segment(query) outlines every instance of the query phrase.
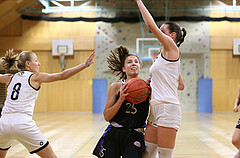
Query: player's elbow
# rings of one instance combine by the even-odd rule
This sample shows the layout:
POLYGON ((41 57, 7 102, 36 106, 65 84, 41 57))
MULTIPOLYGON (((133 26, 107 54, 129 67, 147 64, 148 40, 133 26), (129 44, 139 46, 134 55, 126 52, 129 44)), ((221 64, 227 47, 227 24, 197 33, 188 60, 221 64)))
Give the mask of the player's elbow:
POLYGON ((108 121, 109 123, 110 119, 108 116, 104 115, 104 118, 107 123, 108 121))
POLYGON ((59 80, 66 80, 68 78, 64 73, 60 73, 58 76, 59 80))
POLYGON ((106 122, 109 122, 111 120, 105 117, 104 118, 106 122))
POLYGON ((105 121, 109 122, 111 119, 105 110, 104 111, 103 113, 105 121))
POLYGON ((61 80, 65 80, 69 78, 65 76, 64 75, 61 79, 61 80))

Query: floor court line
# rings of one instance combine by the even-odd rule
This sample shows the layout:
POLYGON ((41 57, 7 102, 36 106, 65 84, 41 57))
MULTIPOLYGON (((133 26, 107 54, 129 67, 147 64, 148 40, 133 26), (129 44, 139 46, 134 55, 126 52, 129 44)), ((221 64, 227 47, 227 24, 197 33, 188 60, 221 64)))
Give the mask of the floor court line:
POLYGON ((217 141, 211 137, 207 134, 206 134, 203 132, 197 131, 199 132, 194 132, 195 135, 200 138, 199 140, 216 152, 216 153, 225 158, 227 158, 228 155, 229 157, 235 154, 235 151, 234 150, 227 147, 223 144, 217 141))
POLYGON ((86 146, 91 140, 95 138, 95 136, 93 136, 89 139, 88 140, 85 144, 82 144, 84 145, 80 147, 71 157, 72 158, 86 146))

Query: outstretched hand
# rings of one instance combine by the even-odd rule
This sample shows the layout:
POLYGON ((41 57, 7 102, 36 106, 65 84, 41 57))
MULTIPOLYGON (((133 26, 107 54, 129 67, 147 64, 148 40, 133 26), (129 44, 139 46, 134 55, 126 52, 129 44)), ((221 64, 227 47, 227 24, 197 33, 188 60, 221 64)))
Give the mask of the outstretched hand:
POLYGON ((95 51, 93 51, 87 59, 85 63, 85 66, 89 67, 90 65, 94 63, 93 60, 93 59, 95 55, 95 51))

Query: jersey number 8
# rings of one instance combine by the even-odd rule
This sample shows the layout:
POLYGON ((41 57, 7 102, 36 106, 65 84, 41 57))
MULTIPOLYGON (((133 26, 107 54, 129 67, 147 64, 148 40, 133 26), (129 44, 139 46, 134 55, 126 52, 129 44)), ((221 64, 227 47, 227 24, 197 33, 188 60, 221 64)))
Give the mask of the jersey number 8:
POLYGON ((12 101, 13 100, 17 100, 20 92, 21 84, 22 83, 16 83, 13 88, 13 90, 11 96, 12 101))

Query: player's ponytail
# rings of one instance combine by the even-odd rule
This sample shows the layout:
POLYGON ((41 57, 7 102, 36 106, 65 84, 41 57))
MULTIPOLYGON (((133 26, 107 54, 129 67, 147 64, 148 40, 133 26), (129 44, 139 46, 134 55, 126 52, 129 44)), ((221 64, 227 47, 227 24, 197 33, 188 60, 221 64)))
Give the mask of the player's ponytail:
POLYGON ((12 48, 11 50, 7 50, 5 56, 0 58, 0 63, 1 67, 3 67, 5 69, 17 68, 21 70, 21 71, 26 70, 25 65, 26 61, 31 61, 31 54, 33 54, 33 52, 29 51, 24 51, 19 54, 19 55, 14 53, 12 48))
POLYGON ((182 34, 181 38, 177 44, 178 47, 180 47, 180 46, 184 41, 185 37, 187 33, 188 32, 184 29, 186 28, 181 27, 181 30, 182 34))
POLYGON ((1 67, 3 67, 5 69, 10 69, 16 67, 16 65, 18 54, 14 54, 13 49, 8 49, 10 50, 6 50, 6 52, 5 56, 0 58, 0 63, 1 67))
POLYGON ((120 46, 112 50, 111 51, 111 52, 107 58, 106 59, 106 60, 108 64, 108 68, 113 72, 111 73, 116 73, 117 77, 118 75, 120 80, 122 79, 126 79, 127 77, 125 71, 124 73, 122 69, 125 65, 124 66, 125 60, 128 56, 137 56, 133 54, 130 54, 128 49, 127 48, 123 46, 120 46))
POLYGON ((169 28, 170 33, 175 32, 176 34, 176 38, 174 39, 176 44, 177 44, 177 48, 178 47, 184 42, 185 35, 186 37, 187 32, 184 28, 179 26, 180 25, 174 22, 166 22, 168 23, 164 23, 168 25, 168 30, 169 28))

